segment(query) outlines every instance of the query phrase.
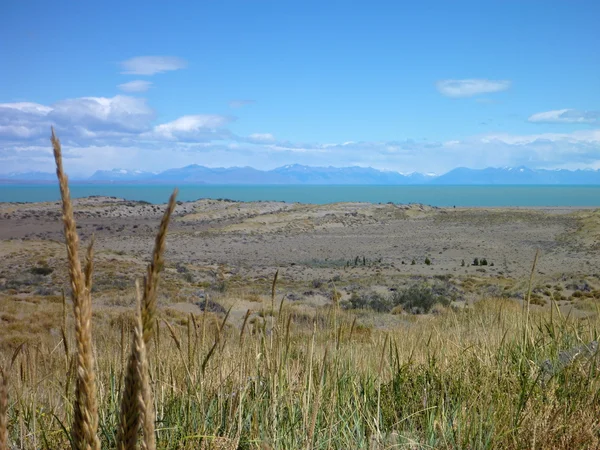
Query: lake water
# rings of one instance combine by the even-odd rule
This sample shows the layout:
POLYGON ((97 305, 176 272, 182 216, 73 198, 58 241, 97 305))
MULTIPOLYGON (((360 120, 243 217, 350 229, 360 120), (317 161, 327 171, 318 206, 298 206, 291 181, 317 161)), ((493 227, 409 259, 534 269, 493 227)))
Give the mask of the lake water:
MULTIPOLYGON (((334 202, 409 203, 421 203, 436 206, 492 207, 497 206, 535 207, 546 206, 561 206, 600 207, 600 186, 449 186, 326 186, 304 185, 267 186, 213 185, 181 185, 178 200, 189 201, 205 198, 245 201, 271 200, 321 204, 334 202)), ((173 189, 174 185, 102 184, 71 184, 71 197, 82 197, 94 195, 111 196, 133 200, 142 200, 152 203, 165 203, 173 189)), ((60 199, 58 186, 54 184, 15 184, 0 186, 0 202, 29 202, 56 201, 60 199)))

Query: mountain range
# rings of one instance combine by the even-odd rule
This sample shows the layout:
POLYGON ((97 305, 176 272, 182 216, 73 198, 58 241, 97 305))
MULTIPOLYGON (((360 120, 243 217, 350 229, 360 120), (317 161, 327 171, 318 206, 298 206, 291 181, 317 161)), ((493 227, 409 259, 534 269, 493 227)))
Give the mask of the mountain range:
MULTIPOLYGON (((307 185, 507 185, 512 184, 535 185, 600 185, 600 170, 531 169, 526 167, 472 169, 460 167, 441 175, 415 173, 407 174, 361 167, 314 167, 296 164, 265 171, 247 167, 213 168, 193 164, 182 168, 170 169, 157 173, 126 169, 99 170, 87 178, 71 178, 77 183, 95 183, 182 184, 268 184, 283 185, 288 184, 307 185)), ((6 183, 27 182, 53 182, 56 174, 39 172, 0 174, 0 182, 6 183)))

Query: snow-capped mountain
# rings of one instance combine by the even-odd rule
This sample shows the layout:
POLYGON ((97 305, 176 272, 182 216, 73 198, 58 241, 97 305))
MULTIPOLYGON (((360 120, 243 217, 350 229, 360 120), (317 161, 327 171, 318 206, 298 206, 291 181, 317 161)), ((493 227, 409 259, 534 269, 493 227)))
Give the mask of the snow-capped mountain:
MULTIPOLYGON (((312 185, 505 185, 600 185, 600 170, 531 169, 524 166, 499 168, 472 169, 461 167, 439 176, 429 173, 403 173, 362 167, 316 167, 296 164, 284 166, 267 171, 246 167, 212 168, 194 164, 185 167, 170 169, 157 173, 126 169, 98 170, 88 178, 71 177, 74 181, 96 183, 126 182, 130 183, 231 184, 271 184, 282 185, 287 184, 312 185)), ((31 172, 0 175, 0 181, 14 183, 19 181, 30 182, 53 182, 57 179, 54 173, 31 172)))
POLYGON ((147 179, 156 174, 139 170, 116 169, 110 170, 100 170, 96 171, 93 175, 88 178, 89 181, 133 181, 147 179))
POLYGON ((594 184, 600 184, 600 171, 596 170, 576 170, 572 171, 563 169, 554 170, 540 169, 531 169, 524 166, 515 167, 475 169, 461 168, 457 168, 445 174, 431 180, 431 184, 450 185, 566 185, 574 184, 579 185, 594 184))

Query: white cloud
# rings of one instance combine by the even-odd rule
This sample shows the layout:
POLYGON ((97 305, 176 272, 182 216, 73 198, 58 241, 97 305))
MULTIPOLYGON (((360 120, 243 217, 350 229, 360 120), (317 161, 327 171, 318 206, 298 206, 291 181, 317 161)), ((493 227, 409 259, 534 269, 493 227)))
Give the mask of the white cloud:
POLYGON ((539 123, 572 123, 591 124, 600 123, 600 111, 581 111, 573 109, 562 109, 560 110, 555 110, 537 113, 532 115, 528 118, 528 122, 539 123))
POLYGON ((154 117, 154 112, 143 99, 118 95, 112 98, 100 97, 84 97, 59 101, 49 106, 32 103, 8 103, 0 104, 0 138, 11 139, 27 139, 47 137, 50 127, 54 126, 66 137, 98 138, 104 136, 112 136, 124 134, 139 133, 150 129, 150 123, 154 117))
POLYGON ((250 141, 261 143, 270 143, 275 142, 275 137, 270 133, 253 133, 248 136, 250 141))
MULTIPOLYGON (((487 134, 442 142, 411 141, 343 142, 336 144, 304 144, 281 141, 261 142, 233 135, 223 127, 214 129, 210 126, 224 125, 227 120, 219 117, 212 118, 191 116, 157 126, 152 132, 135 135, 128 141, 116 139, 103 142, 93 139, 77 144, 62 140, 69 158, 68 167, 69 172, 90 174, 97 169, 111 169, 117 167, 155 171, 196 163, 213 167, 224 166, 252 166, 262 170, 293 163, 324 166, 340 166, 359 165, 408 173, 413 171, 443 173, 457 166, 476 168, 514 166, 523 165, 534 168, 595 168, 600 167, 600 129, 570 133, 544 133, 532 135, 502 134, 487 134)), ((52 171, 52 160, 46 133, 43 145, 28 145, 8 142, 0 147, 0 172, 31 170, 52 171)))
POLYGON ((205 138, 215 133, 219 129, 230 123, 233 119, 226 116, 205 114, 207 115, 191 115, 183 116, 173 121, 155 126, 152 131, 146 136, 151 138, 172 140, 193 138, 200 139, 205 138))
POLYGON ((152 86, 152 82, 144 80, 136 80, 125 83, 117 85, 119 89, 125 92, 135 93, 138 92, 144 92, 148 90, 152 86))
MULTIPOLYGON (((600 129, 595 130, 582 130, 569 133, 548 133, 525 135, 515 135, 507 133, 495 134, 490 134, 480 138, 482 143, 487 143, 495 141, 511 145, 526 145, 545 142, 569 144, 600 144, 600 129)), ((600 160, 600 152, 599 157, 600 160)))
POLYGON ((154 116, 154 112, 146 103, 145 99, 118 95, 112 98, 100 97, 85 97, 60 101, 52 105, 52 111, 48 113, 49 118, 59 124, 70 125, 93 131, 99 131, 138 132, 146 130, 154 116))
POLYGON ((475 79, 465 79, 461 80, 442 80, 437 82, 436 86, 439 92, 446 96, 455 98, 470 97, 481 94, 498 92, 506 90, 510 88, 511 84, 510 80, 497 80, 475 79))
POLYGON ((247 136, 239 136, 230 131, 228 125, 236 118, 217 114, 187 115, 165 123, 156 123, 154 110, 141 98, 119 95, 111 98, 87 97, 63 100, 50 105, 26 102, 0 104, 0 172, 31 170, 52 171, 52 158, 48 138, 51 125, 55 126, 64 146, 70 172, 91 174, 95 169, 110 169, 117 167, 155 171, 195 163, 213 166, 249 165, 261 169, 294 163, 330 166, 358 165, 405 172, 420 171, 442 173, 458 166, 481 168, 489 166, 570 167, 600 167, 600 127, 563 133, 512 134, 508 133, 490 133, 438 142, 408 140, 363 142, 341 140, 337 143, 304 143, 279 140, 271 133, 254 133, 247 136))
POLYGON ((47 135, 51 123, 47 117, 52 110, 52 108, 36 103, 20 102, 22 103, 6 103, 0 104, 0 138, 29 139, 35 138, 45 131, 47 135))
POLYGON ((255 102, 256 101, 252 100, 236 99, 238 100, 232 100, 229 102, 229 106, 233 108, 241 108, 241 107, 255 103, 255 102))
POLYGON ((123 74, 149 75, 182 69, 187 67, 187 62, 181 58, 170 56, 139 56, 121 62, 121 65, 124 70, 123 74))
POLYGON ((47 114, 53 109, 51 108, 40 104, 28 102, 19 102, 17 103, 6 103, 0 104, 0 108, 5 108, 10 109, 21 112, 21 113, 38 115, 42 116, 47 114))

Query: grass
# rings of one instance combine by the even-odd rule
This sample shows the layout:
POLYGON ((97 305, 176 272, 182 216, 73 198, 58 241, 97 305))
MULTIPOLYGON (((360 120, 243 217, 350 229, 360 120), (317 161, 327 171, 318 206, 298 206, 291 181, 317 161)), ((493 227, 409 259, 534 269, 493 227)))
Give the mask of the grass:
MULTIPOLYGON (((71 448, 174 449, 392 449, 443 449, 598 448, 600 444, 600 382, 596 354, 570 358, 568 364, 560 364, 564 352, 599 339, 598 304, 588 298, 595 312, 583 319, 562 316, 557 309, 536 310, 505 298, 485 298, 464 309, 443 308, 434 316, 411 317, 406 325, 384 330, 365 326, 364 313, 377 320, 377 313, 346 311, 334 304, 307 312, 276 297, 276 275, 271 285, 271 295, 256 306, 269 313, 253 324, 247 313, 241 326, 232 326, 228 312, 220 316, 211 313, 174 317, 155 303, 169 216, 175 201, 173 196, 159 230, 144 282, 136 286, 136 307, 113 315, 91 314, 93 248, 90 244, 84 266, 80 264, 72 209, 63 206, 72 290, 72 316, 66 317, 68 302, 54 302, 35 338, 24 344, 11 340, 0 349, 0 447, 32 448, 65 449, 71 448)), ((17 316, 18 308, 6 313, 14 332, 27 321, 17 316)))
MULTIPOLYGON (((505 299, 486 299, 463 311, 450 310, 433 318, 416 320, 409 326, 386 332, 376 330, 358 331, 351 313, 337 311, 338 330, 332 330, 333 315, 324 313, 309 320, 297 316, 291 306, 284 304, 280 314, 252 333, 224 325, 223 318, 202 333, 202 315, 191 326, 160 323, 148 348, 149 372, 155 399, 157 448, 198 448, 216 440, 232 442, 231 448, 331 448, 372 448, 376 440, 380 449, 396 445, 414 448, 593 448, 598 445, 599 387, 597 368, 593 360, 580 359, 542 384, 541 361, 557 359, 560 351, 597 339, 597 321, 547 317, 544 313, 530 312, 527 341, 523 341, 524 316, 520 305, 505 299)), ((24 448, 70 448, 69 434, 61 428, 74 418, 71 405, 73 373, 65 369, 65 355, 53 348, 28 346, 16 356, 10 376, 9 430, 11 443, 24 448)), ((115 448, 125 368, 121 355, 121 325, 104 323, 95 330, 100 441, 102 448, 115 448)), ((125 342, 126 354, 131 346, 125 342)))

